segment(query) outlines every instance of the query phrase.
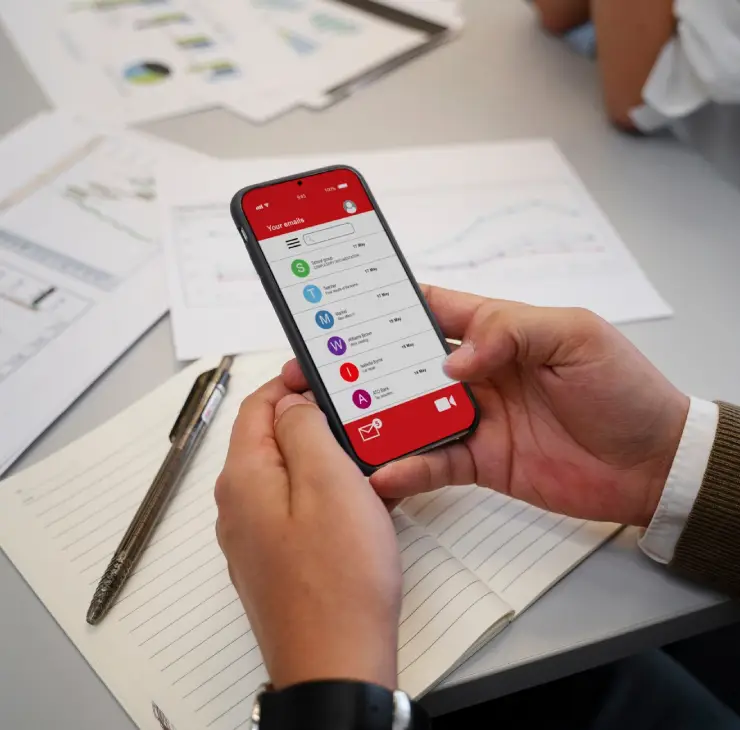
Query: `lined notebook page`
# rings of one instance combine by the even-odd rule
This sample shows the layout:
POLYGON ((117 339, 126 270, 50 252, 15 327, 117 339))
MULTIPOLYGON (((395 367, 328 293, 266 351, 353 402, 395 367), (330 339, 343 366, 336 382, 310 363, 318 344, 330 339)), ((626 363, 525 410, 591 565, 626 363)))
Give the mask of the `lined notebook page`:
POLYGON ((407 500, 402 507, 406 515, 429 532, 457 558, 483 581, 517 613, 523 611, 549 588, 616 532, 620 526, 573 519, 547 512, 478 486, 450 487, 407 500))
POLYGON ((400 687, 418 696, 445 677, 484 640, 505 626, 512 614, 511 609, 504 603, 481 581, 427 532, 413 522, 400 510, 395 510, 394 519, 401 552, 404 580, 404 596, 399 627, 399 646, 398 663, 400 687))
MULTIPOLYGON (((212 363, 198 363, 96 431, 42 463, 3 483, 0 493, 0 540, 5 551, 132 717, 143 728, 158 728, 150 703, 158 705, 175 728, 229 730, 246 727, 254 694, 266 677, 259 650, 229 578, 226 565, 215 538, 214 482, 223 464, 232 424, 242 397, 278 372, 284 357, 256 356, 236 360, 229 393, 144 555, 112 611, 98 628, 87 627, 84 617, 95 586, 169 447, 167 435, 195 376, 212 363)), ((446 675, 459 659, 497 624, 504 622, 508 610, 490 590, 425 532, 397 512, 396 516, 406 585, 398 648, 402 687, 417 695, 446 675)))

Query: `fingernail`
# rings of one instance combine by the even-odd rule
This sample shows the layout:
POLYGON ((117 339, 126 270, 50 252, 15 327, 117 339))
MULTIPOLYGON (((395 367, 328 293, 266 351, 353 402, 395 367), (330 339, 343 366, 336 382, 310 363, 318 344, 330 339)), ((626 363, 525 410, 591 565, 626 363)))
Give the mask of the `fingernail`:
POLYGON ((470 342, 464 342, 459 348, 448 356, 443 366, 445 373, 451 376, 453 372, 465 371, 472 363, 475 353, 474 345, 470 342))
POLYGON ((312 403, 316 404, 317 402, 315 396, 312 391, 305 391, 302 395, 309 401, 312 403))
POLYGON ((285 362, 281 369, 281 374, 284 376, 286 372, 288 372, 295 367, 296 362, 295 358, 292 359, 285 362))
POLYGON ((289 394, 291 395, 284 396, 277 404, 275 408, 275 423, 291 408, 295 406, 304 405, 308 403, 307 399, 302 395, 296 394, 289 394))

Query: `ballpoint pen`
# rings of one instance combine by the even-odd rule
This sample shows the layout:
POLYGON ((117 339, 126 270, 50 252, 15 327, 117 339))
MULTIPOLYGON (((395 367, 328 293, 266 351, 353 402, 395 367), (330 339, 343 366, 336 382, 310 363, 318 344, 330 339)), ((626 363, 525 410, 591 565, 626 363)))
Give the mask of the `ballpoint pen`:
POLYGON ((203 373, 197 378, 169 436, 171 447, 132 521, 116 550, 97 587, 85 618, 89 624, 96 625, 107 614, 146 547, 150 538, 206 432, 225 394, 228 385, 233 357, 224 357, 217 368, 203 373))

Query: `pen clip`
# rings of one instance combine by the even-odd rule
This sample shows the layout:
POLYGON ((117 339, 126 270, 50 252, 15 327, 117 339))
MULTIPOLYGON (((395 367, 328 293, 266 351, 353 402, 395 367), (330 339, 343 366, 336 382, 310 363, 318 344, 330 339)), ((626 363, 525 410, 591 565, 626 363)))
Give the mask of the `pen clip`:
POLYGON ((197 377, 169 435, 169 441, 173 444, 190 422, 194 419, 205 392, 216 370, 215 369, 204 372, 197 377))

